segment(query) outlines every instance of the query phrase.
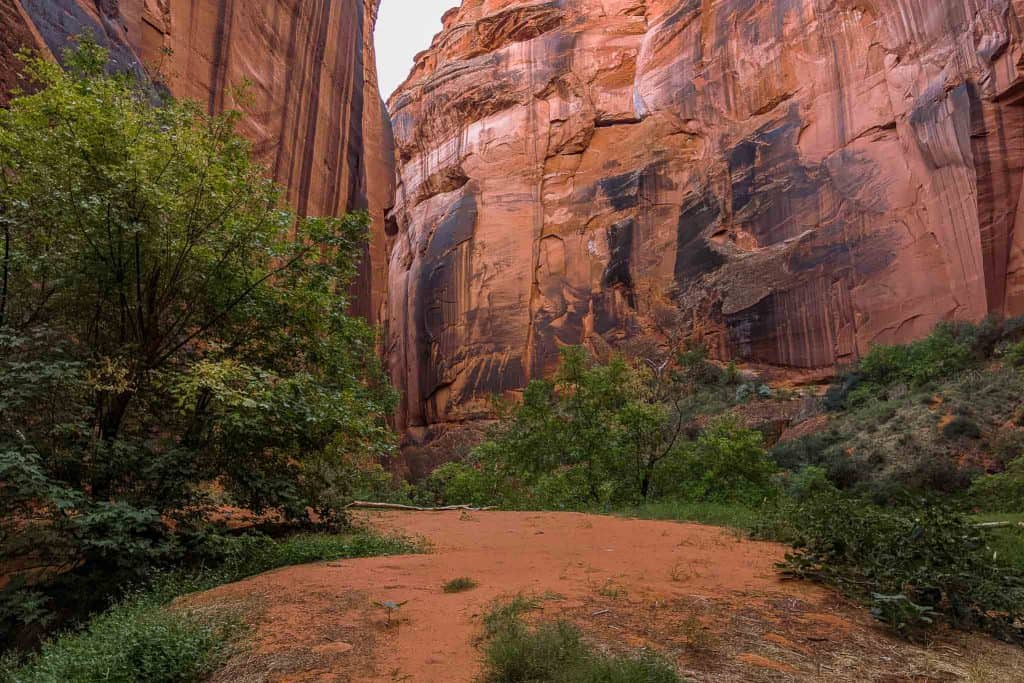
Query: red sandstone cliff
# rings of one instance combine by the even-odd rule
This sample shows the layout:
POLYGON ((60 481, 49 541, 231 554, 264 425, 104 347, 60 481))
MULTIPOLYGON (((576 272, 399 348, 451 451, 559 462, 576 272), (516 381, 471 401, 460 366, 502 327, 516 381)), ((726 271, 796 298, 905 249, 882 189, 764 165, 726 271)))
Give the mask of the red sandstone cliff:
POLYGON ((1024 149, 1024 46, 1021 25, 1024 0, 464 0, 390 103, 400 171, 396 207, 389 222, 388 351, 395 384, 405 391, 402 424, 414 438, 426 437, 433 427, 485 414, 488 395, 514 390, 555 365, 558 346, 581 343, 597 346, 663 335, 672 328, 708 342, 718 355, 797 369, 826 369, 853 359, 873 343, 906 341, 924 334, 942 319, 979 319, 989 312, 1024 313, 1024 212, 1020 204, 1024 149))
POLYGON ((228 105, 245 110, 242 132, 254 141, 256 153, 287 188, 289 200, 298 211, 310 215, 335 215, 353 209, 369 209, 375 220, 374 235, 357 287, 356 310, 375 321, 383 303, 386 261, 383 225, 385 209, 391 204, 394 173, 389 124, 378 90, 372 38, 379 0, 0 0, 0 87, 1 99, 17 81, 14 54, 22 45, 60 56, 73 37, 88 32, 109 48, 118 68, 140 73, 157 66, 172 94, 197 100, 218 112, 228 105), (250 82, 247 102, 231 102, 230 89, 250 82))

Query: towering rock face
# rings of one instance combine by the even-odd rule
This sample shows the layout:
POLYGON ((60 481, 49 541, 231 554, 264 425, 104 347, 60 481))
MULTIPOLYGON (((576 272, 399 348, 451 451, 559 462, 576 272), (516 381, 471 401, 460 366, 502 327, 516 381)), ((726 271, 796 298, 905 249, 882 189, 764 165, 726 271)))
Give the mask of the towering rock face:
POLYGON ((414 437, 426 437, 433 428, 485 414, 490 394, 517 390, 555 365, 559 346, 583 343, 598 347, 681 335, 703 340, 720 356, 813 373, 854 359, 872 344, 902 342, 924 335, 940 320, 1024 313, 1024 209, 1020 207, 1024 146, 1024 0, 464 0, 390 103, 400 173, 396 205, 389 221, 388 350, 395 383, 406 391, 401 425, 414 437))
POLYGON ((233 106, 245 112, 241 131, 255 143, 255 152, 286 187, 290 203, 304 215, 336 215, 354 209, 369 209, 376 224, 357 287, 356 311, 376 320, 383 303, 386 261, 383 225, 385 209, 390 206, 394 177, 389 124, 378 90, 372 38, 379 0, 0 0, 0 21, 5 32, 0 42, 0 87, 5 95, 16 81, 13 54, 19 46, 28 45, 59 57, 76 36, 87 32, 109 48, 116 68, 155 75, 174 95, 198 100, 214 113, 233 106), (248 83, 244 99, 234 100, 231 89, 248 83))

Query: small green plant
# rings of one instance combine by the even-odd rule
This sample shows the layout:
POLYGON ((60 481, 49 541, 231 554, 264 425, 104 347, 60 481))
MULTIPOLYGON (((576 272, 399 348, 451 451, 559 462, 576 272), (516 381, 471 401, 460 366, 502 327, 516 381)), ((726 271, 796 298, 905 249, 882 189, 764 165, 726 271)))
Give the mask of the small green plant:
POLYGON ((0 671, 0 681, 7 683, 56 683, 106 681, 117 683, 198 683, 217 668, 231 652, 244 626, 225 611, 205 611, 201 613, 155 605, 147 598, 137 598, 116 606, 95 620, 81 633, 61 637, 44 645, 39 655, 26 665, 0 671))
POLYGON ((875 593, 871 597, 872 614, 875 618, 888 624, 902 635, 912 640, 919 638, 921 634, 932 627, 940 616, 933 607, 916 604, 903 594, 893 595, 887 595, 875 593))
POLYGON ((710 629, 706 627, 696 616, 691 614, 687 616, 679 626, 679 634, 685 639, 685 647, 692 652, 697 653, 707 653, 714 649, 716 642, 716 638, 710 629))
POLYGON ((619 600, 627 595, 627 589, 613 579, 609 578, 602 584, 594 589, 597 594, 612 600, 619 600))
POLYGON ((390 626, 392 622, 392 618, 393 614, 399 611, 402 607, 408 603, 408 601, 397 602, 393 601, 377 601, 375 604, 385 610, 387 615, 387 625, 390 626))
POLYGON ((537 599, 520 594, 505 603, 496 603, 484 617, 484 632, 485 638, 492 638, 504 630, 510 629, 514 623, 519 621, 522 615, 538 608, 540 603, 537 599))
POLYGON ((468 577, 459 577, 454 579, 453 579, 444 584, 443 589, 444 593, 459 593, 468 591, 476 588, 479 584, 474 580, 468 577))
POLYGON ((634 657, 599 654, 585 642, 579 629, 573 624, 563 621, 541 624, 534 628, 527 626, 516 614, 499 607, 487 619, 495 628, 488 630, 484 648, 484 672, 479 680, 484 683, 680 683, 680 678, 669 663, 654 656, 634 657))

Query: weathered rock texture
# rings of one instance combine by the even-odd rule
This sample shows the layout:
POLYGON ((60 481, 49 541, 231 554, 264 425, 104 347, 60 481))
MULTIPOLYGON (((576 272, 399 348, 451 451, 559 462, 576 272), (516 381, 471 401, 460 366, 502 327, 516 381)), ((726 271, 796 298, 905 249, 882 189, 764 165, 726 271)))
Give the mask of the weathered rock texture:
POLYGON ((583 342, 598 347, 678 332, 706 341, 719 356, 813 372, 850 361, 874 343, 906 341, 922 335, 943 319, 978 319, 990 312, 1024 313, 1024 209, 1020 207, 1024 146, 1023 0, 468 0, 445 16, 445 27, 390 103, 400 169, 396 206, 389 222, 388 349, 395 383, 406 390, 402 425, 415 437, 486 413, 488 395, 517 390, 555 365, 559 346, 583 342))
POLYGON ((287 188, 289 201, 299 212, 310 215, 335 215, 354 209, 369 209, 375 220, 374 237, 357 286, 356 310, 375 320, 383 302, 386 262, 383 224, 385 209, 390 206, 394 177, 388 118, 378 92, 372 38, 379 0, 0 0, 0 20, 4 31, 0 46, 0 86, 6 94, 15 80, 16 65, 11 57, 19 45, 29 45, 60 56, 77 34, 90 33, 110 49, 113 62, 121 70, 153 74, 176 95, 204 102, 212 113, 233 106, 245 111, 242 132, 254 141, 256 153, 287 188), (249 82, 245 100, 234 101, 231 89, 249 82))

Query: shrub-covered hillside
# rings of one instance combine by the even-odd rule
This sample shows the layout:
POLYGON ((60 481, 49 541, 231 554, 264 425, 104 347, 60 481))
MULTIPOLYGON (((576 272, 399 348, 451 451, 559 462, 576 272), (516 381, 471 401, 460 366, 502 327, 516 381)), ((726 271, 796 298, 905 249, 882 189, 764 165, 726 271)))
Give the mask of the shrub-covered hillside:
POLYGON ((929 338, 910 345, 874 348, 857 366, 846 371, 830 388, 824 400, 829 419, 820 431, 776 445, 771 455, 784 470, 797 471, 806 466, 821 467, 836 486, 884 504, 894 504, 907 494, 955 494, 965 492, 978 476, 1002 472, 1024 453, 1024 321, 991 319, 979 324, 941 324, 929 338))

